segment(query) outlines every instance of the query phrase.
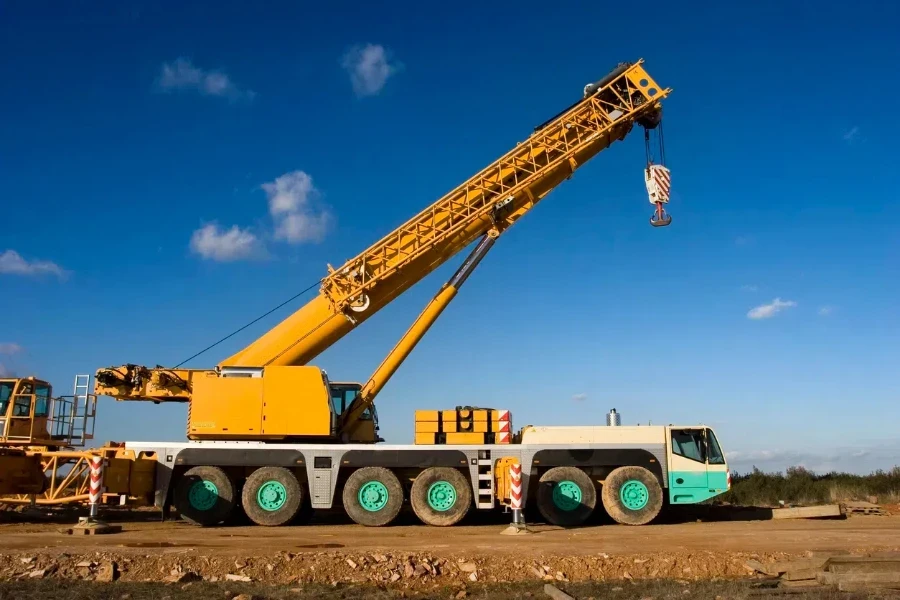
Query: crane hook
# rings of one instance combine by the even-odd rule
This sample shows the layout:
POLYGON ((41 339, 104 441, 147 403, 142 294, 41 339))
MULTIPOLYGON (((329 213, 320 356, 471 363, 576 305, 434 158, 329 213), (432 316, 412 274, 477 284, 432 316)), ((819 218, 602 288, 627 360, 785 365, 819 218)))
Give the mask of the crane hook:
POLYGON ((662 227, 670 225, 672 221, 672 217, 666 212, 662 202, 655 202, 656 209, 650 218, 650 224, 654 227, 662 227))

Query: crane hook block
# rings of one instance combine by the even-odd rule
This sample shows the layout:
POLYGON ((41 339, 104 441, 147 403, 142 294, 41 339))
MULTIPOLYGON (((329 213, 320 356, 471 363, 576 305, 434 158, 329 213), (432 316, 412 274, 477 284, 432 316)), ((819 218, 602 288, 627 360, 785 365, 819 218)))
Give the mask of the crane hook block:
POLYGON ((663 227, 671 224, 672 218, 665 210, 662 203, 658 203, 656 211, 650 216, 650 224, 655 227, 663 227))
POLYGON ((666 213, 664 206, 669 201, 671 182, 671 177, 670 170, 661 165, 649 164, 645 170, 645 182, 648 194, 649 202, 657 207, 649 222, 655 227, 668 226, 671 222, 671 216, 666 213))

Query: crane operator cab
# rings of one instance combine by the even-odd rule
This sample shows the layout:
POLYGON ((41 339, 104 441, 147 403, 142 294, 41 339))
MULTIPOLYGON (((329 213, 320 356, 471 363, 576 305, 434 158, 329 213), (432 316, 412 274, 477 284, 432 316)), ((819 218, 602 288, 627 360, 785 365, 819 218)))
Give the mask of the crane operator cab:
MULTIPOLYGON (((361 443, 372 443, 384 441, 378 434, 378 417, 375 405, 371 404, 363 412, 358 419, 353 434, 343 441, 361 443)), ((360 383, 338 382, 329 382, 334 413, 340 418, 350 406, 360 393, 361 387, 360 383)))
POLYGON ((222 367, 219 372, 200 372, 193 378, 188 421, 188 438, 195 440, 240 440, 327 442, 378 443, 377 414, 372 404, 348 428, 344 415, 359 394, 362 385, 355 383, 331 383, 325 372, 314 366, 269 366, 261 368, 222 367))
POLYGON ((14 445, 38 443, 49 439, 48 422, 50 406, 51 388, 48 383, 32 378, 23 378, 19 379, 0 379, 0 442, 5 445, 14 445))

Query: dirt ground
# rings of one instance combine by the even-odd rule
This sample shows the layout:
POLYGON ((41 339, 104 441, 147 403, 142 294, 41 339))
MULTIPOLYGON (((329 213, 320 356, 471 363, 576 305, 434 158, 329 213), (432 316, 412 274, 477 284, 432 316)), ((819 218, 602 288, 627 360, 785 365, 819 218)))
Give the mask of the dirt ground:
MULTIPOLYGON (((548 598, 543 588, 545 584, 537 582, 510 584, 471 585, 465 590, 445 586, 423 591, 415 591, 367 586, 325 586, 321 585, 289 586, 266 586, 252 583, 234 584, 200 582, 181 585, 171 585, 156 583, 116 583, 66 582, 59 580, 0 582, 0 600, 245 600, 249 597, 255 600, 383 600, 416 599, 514 600, 548 598)), ((784 598, 785 589, 775 589, 765 583, 742 580, 687 582, 653 580, 625 584, 618 582, 601 583, 597 582, 558 584, 557 588, 580 600, 664 600, 746 600, 766 598, 784 598)), ((843 593, 826 588, 818 589, 791 589, 790 600, 841 600, 900 599, 900 592, 888 590, 873 590, 862 593, 843 593)))
POLYGON ((521 556, 662 553, 721 552, 854 552, 900 549, 900 516, 880 517, 854 517, 844 520, 803 520, 692 522, 631 527, 605 524, 568 529, 547 525, 530 526, 533 535, 515 537, 498 535, 506 526, 506 521, 493 519, 482 524, 435 529, 414 523, 373 529, 343 522, 272 528, 245 526, 198 528, 179 521, 159 522, 155 513, 149 513, 143 521, 108 519, 122 524, 124 532, 110 536, 71 536, 59 534, 59 522, 0 523, 3 552, 67 552, 114 551, 124 554, 143 554, 150 550, 157 554, 201 554, 207 556, 271 555, 278 552, 303 553, 342 549, 349 552, 430 552, 441 555, 478 554, 521 556))
MULTIPOLYGON (((281 528, 246 526, 200 528, 177 521, 161 523, 157 513, 134 514, 109 512, 106 520, 122 524, 123 532, 105 536, 73 536, 62 533, 59 515, 50 522, 10 522, 0 524, 0 581, 32 586, 44 581, 68 580, 77 583, 165 584, 173 590, 190 585, 260 585, 298 587, 323 586, 336 592, 356 588, 407 594, 411 597, 448 597, 446 589, 467 598, 482 586, 511 585, 617 583, 627 585, 662 580, 689 583, 742 580, 756 576, 746 561, 770 562, 825 554, 865 554, 900 551, 900 516, 870 516, 836 520, 681 522, 635 527, 606 524, 567 529, 545 525, 531 526, 531 535, 500 536, 507 522, 502 515, 464 526, 432 528, 406 521, 394 527, 368 528, 340 521, 281 528)), ((356 598, 350 593, 333 597, 356 598)), ((13 597, 25 594, 23 587, 13 597)))

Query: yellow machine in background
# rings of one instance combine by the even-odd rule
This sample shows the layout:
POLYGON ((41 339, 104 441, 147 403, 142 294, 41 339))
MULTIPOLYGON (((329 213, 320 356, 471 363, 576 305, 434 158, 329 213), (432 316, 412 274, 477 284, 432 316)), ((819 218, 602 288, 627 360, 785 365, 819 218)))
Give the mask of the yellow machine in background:
MULTIPOLYGON (((244 349, 222 361, 215 369, 152 368, 131 364, 98 370, 94 393, 127 400, 190 402, 187 437, 193 440, 222 440, 379 442, 374 399, 453 298, 498 237, 591 158, 627 135, 636 123, 648 130, 658 127, 661 117, 661 102, 671 90, 658 86, 639 62, 622 64, 601 80, 584 88, 584 97, 541 125, 524 141, 339 268, 330 267, 316 297, 244 349), (475 241, 480 240, 452 278, 443 286, 365 384, 333 384, 318 367, 307 366, 310 361, 417 282, 475 241)), ((661 212, 664 200, 654 200, 661 212)), ((668 224, 662 218, 653 225, 668 224)))
POLYGON ((54 397, 50 383, 33 377, 0 379, 0 504, 27 504, 54 505, 86 501, 88 497, 90 461, 93 456, 107 457, 105 483, 107 495, 124 496, 138 503, 151 503, 154 481, 155 457, 136 453, 116 445, 109 445, 95 449, 82 449, 93 437, 97 397, 89 391, 89 375, 78 375, 73 395, 54 397))

